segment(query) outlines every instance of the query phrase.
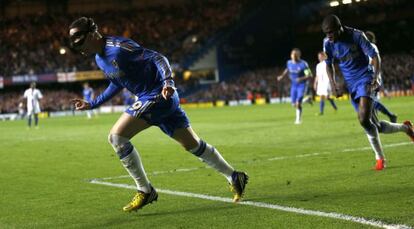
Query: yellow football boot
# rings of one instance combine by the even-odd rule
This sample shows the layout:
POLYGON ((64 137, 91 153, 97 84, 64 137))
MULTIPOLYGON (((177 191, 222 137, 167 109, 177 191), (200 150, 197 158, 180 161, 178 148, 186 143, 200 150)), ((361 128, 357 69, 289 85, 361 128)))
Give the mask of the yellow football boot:
POLYGON ((145 193, 141 191, 138 191, 130 203, 123 207, 123 211, 126 212, 136 211, 139 209, 140 209, 146 205, 152 203, 153 201, 157 201, 158 195, 155 189, 151 186, 151 190, 150 193, 145 193))
POLYGON ((232 175, 232 182, 230 185, 230 189, 233 193, 233 202, 239 202, 243 196, 245 189, 247 183, 249 178, 247 174, 243 172, 239 172, 235 171, 232 175))

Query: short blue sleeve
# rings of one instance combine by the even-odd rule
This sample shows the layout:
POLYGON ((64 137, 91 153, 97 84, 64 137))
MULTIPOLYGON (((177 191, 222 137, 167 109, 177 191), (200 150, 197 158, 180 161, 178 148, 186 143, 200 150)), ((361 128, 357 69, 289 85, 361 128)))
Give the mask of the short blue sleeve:
POLYGON ((356 41, 361 48, 365 54, 372 58, 376 56, 378 53, 371 43, 369 42, 367 38, 363 32, 355 32, 354 36, 356 41))

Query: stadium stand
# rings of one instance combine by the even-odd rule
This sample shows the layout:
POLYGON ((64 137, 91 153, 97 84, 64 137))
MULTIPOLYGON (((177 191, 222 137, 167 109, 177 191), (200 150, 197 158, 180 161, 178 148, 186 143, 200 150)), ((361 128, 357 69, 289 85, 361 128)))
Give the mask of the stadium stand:
MULTIPOLYGON (((185 95, 181 102, 204 102, 222 100, 226 101, 235 100, 263 98, 267 99, 288 96, 289 81, 276 83, 275 77, 284 69, 284 62, 288 56, 283 49, 270 50, 272 54, 260 57, 255 54, 246 59, 238 58, 250 55, 246 51, 252 50, 251 45, 261 45, 259 38, 249 36, 256 25, 267 20, 247 17, 253 23, 242 23, 240 19, 255 10, 257 16, 266 15, 279 6, 271 1, 263 1, 260 10, 250 7, 252 0, 232 1, 209 0, 207 1, 186 1, 186 4, 172 5, 154 5, 142 8, 111 11, 97 11, 87 15, 94 18, 103 33, 130 37, 146 47, 154 49, 166 54, 175 70, 177 87, 181 95, 185 95), (231 76, 222 78, 220 82, 209 85, 200 85, 199 79, 191 77, 184 77, 183 61, 205 49, 210 47, 215 45, 229 57, 237 57, 221 64, 228 66, 232 64, 244 67, 242 71, 234 71, 231 76), (226 40, 216 44, 209 42, 218 34, 224 34, 244 42, 235 45, 233 41, 226 40), (263 59, 272 60, 263 64, 263 59), (246 31, 238 37, 240 30, 246 31), (252 57, 256 62, 252 65, 252 57)), ((71 105, 67 103, 71 98, 81 96, 81 82, 73 83, 63 80, 64 87, 51 85, 61 78, 55 74, 65 72, 69 74, 89 70, 97 70, 96 64, 93 59, 86 60, 81 57, 73 55, 67 48, 67 25, 81 13, 44 13, 29 16, 6 17, 3 12, 0 17, 0 61, 3 65, 0 69, 0 89, 0 114, 17 112, 23 90, 23 86, 33 79, 40 80, 39 87, 45 97, 41 104, 44 111, 71 110, 71 105)), ((391 95, 408 95, 414 90, 414 50, 409 38, 414 35, 412 28, 414 16, 403 12, 410 12, 414 6, 408 0, 384 0, 363 2, 359 4, 343 5, 336 7, 319 7, 327 1, 298 1, 292 5, 292 11, 297 8, 299 13, 293 22, 294 31, 288 32, 284 27, 268 25, 265 29, 272 27, 272 31, 259 36, 284 36, 293 41, 295 46, 304 50, 304 59, 308 60, 313 70, 316 59, 316 54, 321 48, 320 20, 326 15, 332 13, 338 14, 347 24, 374 31, 377 35, 383 60, 384 88, 391 95), (362 24, 355 20, 362 15, 366 15, 362 24)), ((106 82, 100 75, 93 84, 96 95, 105 88, 106 82)), ((122 99, 119 95, 109 103, 116 105, 122 104, 122 99)), ((278 14, 274 13, 273 21, 277 19, 278 14)), ((260 51, 269 47, 258 47, 260 51)), ((289 9, 284 6, 283 10, 289 9)))
MULTIPOLYGON (((205 39, 239 18, 242 8, 243 1, 232 0, 228 1, 209 0, 205 2, 191 1, 187 4, 176 6, 162 6, 139 9, 133 9, 125 11, 115 11, 97 12, 88 16, 93 18, 98 23, 103 34, 116 35, 130 37, 144 46, 158 51, 168 56, 172 63, 177 62, 196 48, 202 46, 205 39)), ((0 70, 0 76, 7 76, 29 74, 36 74, 82 70, 93 70, 97 68, 93 60, 86 61, 82 58, 77 57, 66 51, 64 55, 60 54, 60 48, 67 48, 67 27, 79 14, 44 14, 28 17, 6 18, 0 18, 1 27, 0 28, 0 61, 4 64, 0 70)))

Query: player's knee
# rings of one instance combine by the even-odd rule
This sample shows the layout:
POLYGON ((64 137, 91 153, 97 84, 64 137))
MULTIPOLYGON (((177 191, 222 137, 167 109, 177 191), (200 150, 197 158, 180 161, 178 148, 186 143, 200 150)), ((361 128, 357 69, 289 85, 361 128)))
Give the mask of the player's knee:
POLYGON ((108 137, 108 141, 111 145, 119 157, 121 159, 127 156, 133 151, 133 147, 129 139, 116 134, 109 134, 108 137))

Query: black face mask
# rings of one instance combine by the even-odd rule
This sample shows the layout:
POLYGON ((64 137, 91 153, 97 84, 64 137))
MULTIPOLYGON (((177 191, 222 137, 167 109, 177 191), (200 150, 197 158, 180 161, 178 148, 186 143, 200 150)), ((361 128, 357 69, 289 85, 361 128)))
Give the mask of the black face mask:
POLYGON ((89 18, 86 26, 83 26, 83 28, 78 28, 80 29, 69 37, 69 43, 71 50, 75 51, 76 52, 81 53, 82 48, 85 42, 87 37, 92 33, 96 32, 98 28, 93 19, 89 18))
POLYGON ((80 52, 84 44, 89 33, 88 31, 78 31, 69 37, 70 43, 70 45, 71 49, 77 52, 80 52))

